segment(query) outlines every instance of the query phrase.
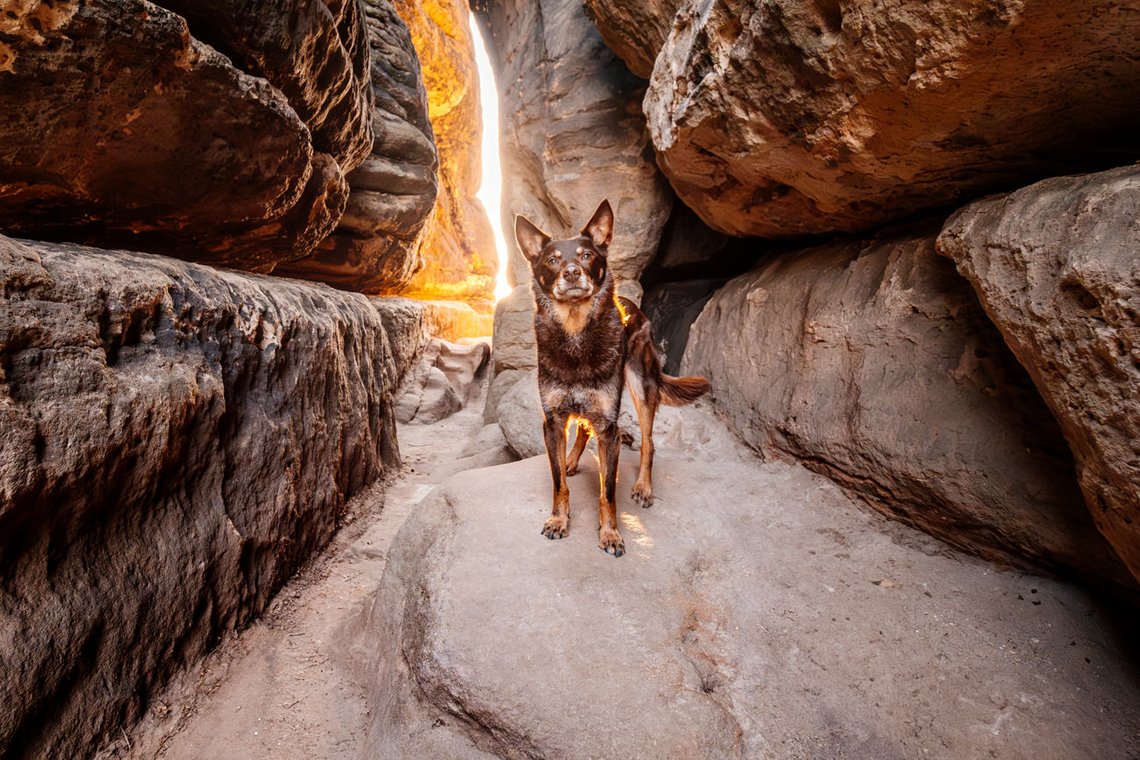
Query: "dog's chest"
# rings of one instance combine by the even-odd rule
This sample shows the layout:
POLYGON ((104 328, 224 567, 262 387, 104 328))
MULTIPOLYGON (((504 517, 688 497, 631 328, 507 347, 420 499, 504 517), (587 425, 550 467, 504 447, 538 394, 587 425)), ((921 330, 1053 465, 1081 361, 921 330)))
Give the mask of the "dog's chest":
POLYGON ((616 418, 620 387, 620 383, 610 382, 601 386, 579 385, 568 385, 540 383, 540 391, 544 408, 564 414, 582 417, 595 422, 616 418))

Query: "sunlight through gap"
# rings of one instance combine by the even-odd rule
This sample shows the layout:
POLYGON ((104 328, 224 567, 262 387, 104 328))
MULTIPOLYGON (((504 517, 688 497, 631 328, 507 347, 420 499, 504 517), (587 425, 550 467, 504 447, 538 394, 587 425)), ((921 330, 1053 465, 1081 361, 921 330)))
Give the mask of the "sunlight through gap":
POLYGON ((474 44, 479 84, 482 128, 481 149, 482 174, 480 187, 476 196, 485 208, 493 231, 498 259, 498 269, 494 295, 496 302, 509 294, 511 289, 507 279, 507 263, 508 249, 502 226, 501 202, 502 188, 502 175, 500 166, 497 89, 490 60, 474 14, 469 14, 469 24, 474 44))

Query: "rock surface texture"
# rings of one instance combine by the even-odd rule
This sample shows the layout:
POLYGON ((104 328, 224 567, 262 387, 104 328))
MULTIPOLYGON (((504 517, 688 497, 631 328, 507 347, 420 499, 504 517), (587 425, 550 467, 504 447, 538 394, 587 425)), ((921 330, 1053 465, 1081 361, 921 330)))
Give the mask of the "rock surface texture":
MULTIPOLYGON (((514 179, 503 188, 503 230, 513 230, 514 214, 523 214, 556 238, 578 233, 603 198, 608 198, 616 214, 616 228, 609 255, 611 269, 619 280, 619 292, 640 301, 639 275, 656 252, 674 197, 656 165, 640 107, 645 85, 609 50, 584 12, 580 0, 493 0, 481 6, 500 94, 502 173, 514 179)), ((520 252, 510 244, 509 280, 516 285, 530 282, 529 267, 520 252)))
POLYGON ((1140 169, 1133 166, 1098 174, 1046 180, 1006 196, 989 198, 970 205, 949 219, 938 242, 941 252, 952 258, 973 285, 985 309, 1031 377, 1057 419, 1074 454, 1085 499, 1094 520, 1136 577, 1140 579, 1140 222, 1140 169))
POLYGON ((141 0, 19 3, 0 19, 0 99, 6 117, 0 124, 0 229, 10 234, 65 239, 154 251, 258 271, 305 255, 334 228, 344 209, 348 188, 344 174, 365 158, 371 139, 363 28, 354 3, 326 4, 319 1, 187 4, 192 26, 174 12, 141 0))
POLYGON ((709 377, 717 405, 748 444, 766 454, 790 455, 864 496, 871 504, 963 549, 1001 561, 1075 570, 1128 585, 1132 581, 1083 508, 1071 456, 1055 422, 1031 382, 982 311, 968 283, 934 250, 934 237, 923 228, 875 240, 842 242, 768 259, 752 272, 734 279, 712 297, 691 329, 682 369, 709 377))
MULTIPOLYGON (((885 221, 1075 167, 1119 164, 1122 155, 1136 155, 1135 125, 1140 112, 1140 61, 1135 54, 1135 41, 1140 35, 1140 15, 1112 0, 1022 2, 1018 0, 888 0, 884 2, 688 0, 680 5, 673 29, 657 57, 644 107, 660 164, 680 198, 713 227, 728 234, 781 237, 836 231, 863 231, 885 221)), ((648 23, 643 47, 651 50, 659 27, 648 23)))
POLYGON ((370 680, 372 720, 363 755, 383 758, 590 757, 734 758, 793 757, 905 758, 927 754, 951 757, 1128 757, 1140 750, 1136 705, 1140 694, 1127 666, 1127 639, 1113 637, 1110 623, 1081 592, 1053 581, 1006 572, 951 554, 934 540, 855 507, 832 483, 795 465, 751 462, 716 421, 688 407, 675 440, 661 439, 655 471, 658 502, 648 511, 633 506, 628 490, 636 475, 632 456, 621 463, 618 503, 628 554, 616 560, 596 548, 597 464, 586 456, 582 474, 570 480, 572 524, 568 538, 551 542, 538 534, 551 498, 546 457, 461 474, 417 506, 392 546, 379 592, 344 629, 344 647, 358 657, 354 670, 370 680))
POLYGON ((478 75, 468 20, 470 14, 466 0, 395 0, 395 7, 407 24, 422 65, 431 121, 439 154, 439 194, 420 246, 425 267, 413 277, 405 292, 412 297, 432 299, 448 298, 487 302, 488 313, 495 285, 498 257, 492 230, 485 210, 475 196, 481 183, 481 139, 482 131, 478 75))
POLYGON ((421 230, 429 219, 437 197, 437 152, 433 137, 420 64, 405 23, 388 0, 362 0, 370 53, 371 86, 374 102, 372 117, 374 136, 369 156, 348 177, 350 192, 345 210, 334 233, 306 258, 279 266, 275 273, 318 280, 343 288, 372 293, 401 291, 425 265, 419 249, 421 230))
POLYGON ((396 378, 381 318, 363 296, 341 293, 322 286, 224 272, 159 257, 54 244, 23 244, 0 237, 0 674, 0 745, 10 757, 90 757, 105 739, 132 725, 155 690, 175 672, 262 611, 276 589, 333 536, 347 499, 398 462, 392 404, 396 378))
POLYGON ((594 22, 606 44, 626 63, 632 73, 643 79, 650 79, 657 55, 668 39, 675 15, 683 0, 637 0, 633 2, 598 0, 584 0, 586 11, 594 22))

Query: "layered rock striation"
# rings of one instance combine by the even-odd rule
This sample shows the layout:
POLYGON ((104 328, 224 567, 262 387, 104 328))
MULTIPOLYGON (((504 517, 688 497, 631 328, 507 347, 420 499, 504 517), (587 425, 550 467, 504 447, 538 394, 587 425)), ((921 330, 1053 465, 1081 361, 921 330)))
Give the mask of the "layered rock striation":
POLYGON ((11 757, 85 757, 138 718, 156 689, 172 674, 262 611, 278 587, 332 537, 349 498, 398 463, 392 398, 398 379, 381 317, 366 298, 322 286, 226 272, 155 256, 52 244, 23 244, 0 236, 0 673, 0 744, 11 757))
POLYGON ((344 209, 348 191, 345 174, 364 159, 371 143, 371 98, 366 67, 368 52, 356 3, 325 4, 319 0, 269 0, 240 6, 170 3, 163 8, 141 0, 64 2, 20 2, 0 22, 0 102, 6 115, 0 127, 0 230, 19 235, 80 241, 152 251, 261 272, 305 255, 333 230, 344 209))
POLYGON ((819 1, 689 0, 680 4, 666 40, 656 53, 661 23, 635 21, 645 13, 659 19, 669 10, 656 4, 624 3, 599 17, 608 38, 619 37, 618 50, 639 49, 638 61, 656 55, 644 108, 659 162, 679 197, 712 227, 735 236, 790 237, 837 231, 859 232, 922 210, 958 203, 982 193, 1089 166, 1110 166, 1137 155, 1134 133, 1140 102, 1140 62, 1135 55, 1140 16, 1109 0, 1024 2, 1010 0, 847 2, 819 1))
POLYGON ((1031 378, 1057 420, 1073 452, 1088 511, 1136 577, 1140 579, 1140 226, 1140 168, 1132 166, 1097 174, 1050 179, 1006 195, 988 198, 967 206, 948 221, 938 241, 940 251, 954 260, 973 286, 985 310, 1031 378))

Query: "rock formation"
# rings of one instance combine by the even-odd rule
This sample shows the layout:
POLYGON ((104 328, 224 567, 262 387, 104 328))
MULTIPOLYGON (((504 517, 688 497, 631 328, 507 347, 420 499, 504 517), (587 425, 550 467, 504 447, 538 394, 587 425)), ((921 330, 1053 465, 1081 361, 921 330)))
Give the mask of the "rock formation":
MULTIPOLYGON (((899 0, 878 3, 727 0, 682 2, 669 36, 656 60, 644 107, 659 162, 680 198, 713 227, 729 234, 781 237, 836 231, 858 231, 929 208, 944 206, 993 189, 1094 164, 1111 165, 1137 153, 1134 135, 1140 101, 1140 62, 1135 55, 1140 16, 1110 1, 936 0, 930 3, 899 0)), ((660 25, 647 22, 645 35, 632 43, 652 52, 660 25)))
POLYGON ((392 404, 397 379, 381 318, 364 297, 316 285, 224 272, 159 257, 54 244, 21 244, 0 236, 0 588, 0 744, 11 757, 87 757, 104 737, 130 726, 165 679, 262 611, 276 589, 333 535, 348 498, 398 463, 392 404))
POLYGON ((616 561, 596 548, 597 469, 592 456, 570 484, 572 521, 569 537, 551 542, 538 534, 550 500, 549 466, 543 457, 471 472, 446 482, 414 510, 394 545, 378 592, 343 629, 356 672, 368 674, 372 710, 364 756, 389 758, 592 757, 732 758, 805 757, 902 758, 932 747, 947 756, 1012 758, 1129 756, 1140 749, 1132 715, 1140 691, 1128 668, 1094 664, 1127 661, 1128 641, 1089 622, 1091 599, 1072 587, 945 554, 934 541, 901 526, 888 527, 850 502, 832 483, 793 464, 753 462, 716 422, 687 407, 678 437, 657 450, 657 503, 647 510, 634 507, 627 491, 635 478, 635 457, 622 459, 618 501, 628 553, 616 561))
POLYGON ((863 495, 872 505, 968 551, 1006 562, 1076 570, 1127 585, 1129 577, 1082 507, 1071 457, 1048 409, 977 303, 969 286, 935 250, 933 232, 925 228, 875 239, 840 242, 764 260, 755 271, 732 280, 712 297, 691 329, 682 368, 709 377, 717 405, 748 444, 766 454, 792 456, 863 495))
POLYGON ((683 0, 639 0, 635 2, 616 2, 604 0, 584 0, 586 11, 597 27, 604 41, 627 65, 634 74, 644 79, 650 79, 657 55, 668 39, 675 15, 683 0))
POLYGON ((481 183, 481 124, 478 77, 468 22, 469 13, 466 0, 395 0, 395 7, 407 23, 422 66, 432 125, 439 154, 439 196, 419 247, 424 264, 405 289, 406 295, 428 299, 450 298, 484 303, 489 313, 498 259, 492 231, 485 210, 475 196, 481 183))
POLYGON ((1140 328, 1140 169, 1132 166, 1098 174, 1046 180, 1006 196, 989 198, 967 206, 948 221, 938 241, 939 249, 954 260, 976 290, 984 308, 1031 377, 1058 421, 1074 454, 1085 501, 1094 520, 1137 578, 1140 574, 1140 328))
POLYGON ((371 56, 371 88, 374 99, 372 122, 375 135, 368 158, 348 176, 350 191, 345 211, 336 230, 309 257, 279 266, 274 273, 323 281, 341 288, 369 292, 399 292, 425 264, 419 248, 421 230, 430 217, 437 197, 437 157, 420 65, 407 28, 388 0, 364 0, 363 7, 371 56))
MULTIPOLYGON (((505 186, 503 200, 504 230, 513 230, 513 215, 522 213, 556 237, 577 233, 603 198, 608 198, 616 213, 616 231, 609 255, 622 294, 640 300, 638 277, 657 249, 674 198, 655 163, 639 105, 646 85, 634 77, 607 47, 585 15, 580 0, 540 0, 532 3, 515 0, 494 0, 481 9, 500 93, 503 174, 512 178, 505 186)), ((511 284, 526 284, 531 279, 526 261, 512 243, 509 276, 511 284)))
POLYGON ((325 4, 316 0, 246 3, 236 10, 223 3, 185 5, 193 24, 167 9, 140 0, 65 2, 18 2, 0 21, 0 101, 6 117, 0 122, 0 228, 10 234, 75 240, 161 252, 263 272, 278 263, 305 255, 336 226, 348 195, 344 174, 363 159, 371 142, 368 114, 371 102, 363 66, 367 54, 355 3, 325 4))

